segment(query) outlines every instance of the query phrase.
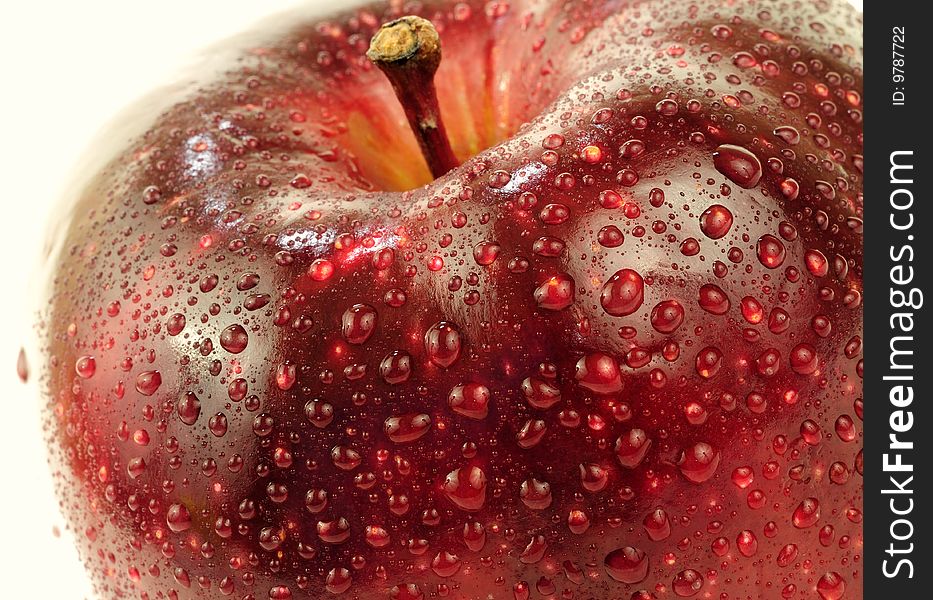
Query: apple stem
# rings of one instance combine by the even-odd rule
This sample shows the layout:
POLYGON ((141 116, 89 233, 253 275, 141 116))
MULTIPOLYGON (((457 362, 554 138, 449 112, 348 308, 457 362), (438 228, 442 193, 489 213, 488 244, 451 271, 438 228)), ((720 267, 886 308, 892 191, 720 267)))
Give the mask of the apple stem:
POLYGON ((403 107, 410 126, 417 139, 423 155, 434 177, 439 178, 460 164, 452 150, 440 112, 434 80, 434 76, 441 61, 441 49, 439 35, 431 22, 418 16, 405 16, 382 25, 372 38, 367 57, 380 68, 390 82, 400 103, 403 107))

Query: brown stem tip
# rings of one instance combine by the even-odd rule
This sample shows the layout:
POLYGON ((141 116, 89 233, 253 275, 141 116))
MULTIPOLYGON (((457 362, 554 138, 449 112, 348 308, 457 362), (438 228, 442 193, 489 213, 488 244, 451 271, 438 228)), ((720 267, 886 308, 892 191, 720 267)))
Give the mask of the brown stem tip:
POLYGON ((372 38, 367 57, 380 68, 390 82, 398 99, 403 107, 410 126, 418 141, 423 155, 434 177, 438 178, 459 165, 451 147, 440 112, 433 78, 441 61, 441 48, 439 35, 431 22, 418 16, 406 16, 384 24, 372 38))

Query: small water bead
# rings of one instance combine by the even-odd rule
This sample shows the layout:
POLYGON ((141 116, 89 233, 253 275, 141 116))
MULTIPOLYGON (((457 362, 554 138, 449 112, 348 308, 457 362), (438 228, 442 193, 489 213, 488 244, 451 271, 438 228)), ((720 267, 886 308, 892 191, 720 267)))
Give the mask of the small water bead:
POLYGON ((599 201, 601 206, 606 209, 615 209, 620 207, 623 205, 624 201, 621 195, 617 192, 613 190, 605 190, 599 193, 599 201))
POLYGON ((762 174, 762 164, 755 154, 743 147, 729 144, 719 146, 713 154, 714 165, 717 170, 739 186, 747 189, 755 187, 759 181, 762 174))
MULTIPOLYGON (((341 594, 349 589, 352 585, 352 576, 348 569, 341 567, 335 567, 330 570, 325 578, 325 589, 332 594, 341 594)), ((281 598, 288 600, 292 597, 289 591, 286 596, 281 596, 281 598)), ((279 597, 274 597, 270 590, 270 600, 278 600, 279 597)), ((284 586, 277 586, 277 589, 282 589, 287 590, 288 588, 284 586)))
POLYGON ((580 483, 584 490, 593 493, 601 492, 607 486, 609 479, 609 471, 598 464, 590 463, 579 464, 579 469, 580 483))
POLYGON ((821 251, 814 249, 806 250, 805 257, 805 263, 808 270, 814 277, 824 277, 828 274, 829 268, 829 262, 826 257, 821 251))
POLYGON ((675 100, 669 99, 665 99, 658 102, 655 107, 656 111, 663 116, 668 116, 668 117, 676 115, 679 111, 679 104, 675 100))
POLYGON ((586 532, 589 528, 591 523, 588 515, 584 511, 575 509, 569 512, 567 520, 568 527, 572 533, 580 535, 586 532))
POLYGON ((697 255, 700 251, 700 246, 699 241, 692 237, 689 237, 683 240, 679 248, 681 253, 685 256, 693 256, 697 255))
POLYGON ((335 271, 335 264, 329 260, 323 259, 318 259, 313 262, 309 268, 308 273, 312 280, 319 282, 326 281, 332 277, 335 271))
POLYGON ((614 357, 606 354, 595 352, 587 355, 579 359, 575 366, 574 378, 580 386, 598 394, 610 394, 620 391, 623 387, 620 368, 614 357))
POLYGON ((732 56, 732 64, 741 69, 745 69, 754 67, 758 65, 757 59, 751 54, 742 50, 732 56))
POLYGON ((598 146, 590 145, 585 147, 581 150, 580 155, 583 161, 590 164, 596 164, 602 161, 603 157, 603 150, 598 146))
POLYGON ((551 150, 555 150, 559 148, 563 145, 565 140, 563 136, 559 134, 550 134, 543 139, 542 146, 546 149, 551 150))
POLYGON ((800 426, 800 434, 805 443, 811 446, 816 446, 820 444, 822 440, 822 431, 817 423, 810 419, 805 419, 800 426))
POLYGON ((550 258, 559 257, 564 251, 566 244, 563 240, 550 236, 542 236, 535 241, 532 248, 533 252, 537 255, 550 258))
POLYGON ((783 568, 788 566, 796 560, 798 556, 798 545, 790 543, 782 547, 778 553, 776 559, 777 565, 783 568))
POLYGON ((819 359, 815 348, 811 344, 801 343, 794 347, 790 356, 790 365, 795 372, 802 375, 808 375, 812 374, 817 370, 819 363, 819 359))
POLYGON ((528 377, 522 383, 522 391, 526 399, 531 406, 540 410, 546 410, 558 403, 561 399, 561 390, 554 383, 537 377, 528 377))
POLYGON ((732 482, 740 489, 745 489, 753 483, 754 479, 754 472, 751 467, 745 466, 735 468, 732 474, 732 482))
POLYGON ((742 297, 741 304, 741 311, 744 319, 750 324, 755 325, 761 322, 764 318, 764 309, 760 302, 755 298, 751 296, 742 297))
POLYGON ((318 429, 322 429, 328 426, 332 421, 334 417, 334 409, 331 404, 317 399, 311 399, 305 405, 304 411, 307 419, 318 429))
POLYGON ((515 436, 518 446, 523 449, 531 448, 537 445, 541 442, 547 431, 547 426, 543 420, 536 420, 528 419, 515 436))
POLYGON ((637 584, 647 578, 650 565, 650 561, 646 552, 630 546, 625 546, 609 552, 604 559, 604 566, 608 575, 617 582, 628 584, 637 584))
POLYGON ((17 355, 16 372, 18 377, 22 383, 27 383, 29 376, 29 366, 25 350, 21 347, 17 355))
POLYGON ((857 432, 855 424, 849 415, 840 415, 835 422, 835 430, 839 438, 844 442, 851 442, 855 440, 857 436, 857 432))
POLYGON ((646 149, 645 142, 639 139, 629 139, 620 146, 619 152, 620 158, 631 159, 636 158, 644 153, 646 149))
POLYGON ((612 275, 603 287, 600 296, 600 302, 605 312, 613 316, 624 316, 632 314, 640 308, 644 299, 644 282, 640 274, 631 269, 621 269, 612 275))
POLYGON ((480 552, 485 545, 487 536, 483 524, 476 521, 464 523, 463 532, 463 537, 464 543, 470 551, 476 552, 480 552))
POLYGON ((717 24, 710 29, 711 34, 717 39, 721 41, 726 41, 731 38, 733 34, 733 30, 727 25, 723 24, 717 24))
POLYGON ((706 209, 700 216, 700 229, 706 236, 712 239, 719 239, 725 236, 731 228, 733 223, 733 216, 730 210, 724 206, 716 204, 706 209))

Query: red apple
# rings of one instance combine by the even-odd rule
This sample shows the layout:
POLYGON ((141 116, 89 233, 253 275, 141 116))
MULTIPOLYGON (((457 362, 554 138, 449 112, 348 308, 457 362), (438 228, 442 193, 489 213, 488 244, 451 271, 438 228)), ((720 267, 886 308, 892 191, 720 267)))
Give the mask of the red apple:
POLYGON ((96 163, 74 187, 51 240, 37 348, 26 355, 44 397, 46 432, 62 507, 100 598, 432 598, 858 598, 861 594, 862 91, 860 16, 841 2, 626 2, 610 0, 430 1, 371 5, 318 20, 295 12, 220 51, 193 81, 149 100, 93 152, 96 163), (432 20, 443 44, 434 114, 429 73, 380 72, 365 56, 379 26, 409 13, 432 20), (423 156, 405 116, 425 131, 423 156))

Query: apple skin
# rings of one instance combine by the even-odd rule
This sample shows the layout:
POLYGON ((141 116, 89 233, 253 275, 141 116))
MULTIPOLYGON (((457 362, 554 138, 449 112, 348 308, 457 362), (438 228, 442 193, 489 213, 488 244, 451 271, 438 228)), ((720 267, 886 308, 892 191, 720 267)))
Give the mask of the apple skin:
POLYGON ((390 2, 328 16, 299 11, 217 51, 192 82, 148 100, 101 141, 59 213, 51 235, 34 348, 26 353, 43 398, 45 430, 62 509, 100 598, 472 598, 860 598, 861 590, 862 77, 859 15, 841 3, 594 2, 390 2), (436 78, 441 107, 461 167, 432 182, 388 84, 363 54, 378 25, 406 13, 431 18, 442 35, 445 57, 436 78))

